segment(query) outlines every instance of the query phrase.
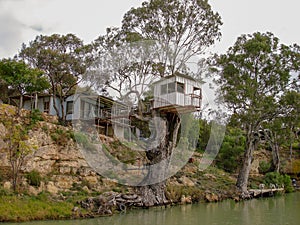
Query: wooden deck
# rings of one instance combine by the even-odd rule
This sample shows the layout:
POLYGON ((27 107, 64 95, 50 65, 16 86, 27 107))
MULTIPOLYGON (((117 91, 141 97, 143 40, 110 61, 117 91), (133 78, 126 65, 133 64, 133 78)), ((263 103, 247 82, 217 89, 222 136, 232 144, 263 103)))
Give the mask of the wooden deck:
POLYGON ((284 193, 284 188, 276 188, 272 189, 249 189, 249 191, 251 195, 251 196, 255 198, 256 197, 266 196, 268 196, 266 195, 271 196, 275 193, 279 192, 280 193, 284 193))

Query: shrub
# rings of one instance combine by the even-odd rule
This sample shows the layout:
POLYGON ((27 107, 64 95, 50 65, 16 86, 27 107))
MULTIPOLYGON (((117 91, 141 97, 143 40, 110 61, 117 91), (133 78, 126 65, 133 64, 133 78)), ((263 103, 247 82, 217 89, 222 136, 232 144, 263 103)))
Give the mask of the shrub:
POLYGON ((245 147, 245 138, 241 130, 234 128, 230 128, 230 127, 226 129, 226 134, 218 155, 216 159, 216 164, 219 168, 223 169, 228 172, 234 172, 237 170, 241 156, 244 151, 245 147))
POLYGON ((35 124, 39 121, 43 121, 44 120, 42 116, 42 113, 37 109, 33 109, 30 114, 30 125, 32 126, 37 125, 35 124))
POLYGON ((290 176, 286 175, 281 175, 280 173, 276 172, 270 172, 266 174, 264 178, 264 184, 270 186, 270 184, 274 184, 280 186, 284 185, 285 192, 292 192, 293 190, 292 184, 290 176))
POLYGON ((259 163, 259 169, 258 167, 259 173, 263 174, 267 174, 265 173, 269 172, 270 168, 271 168, 271 164, 270 162, 262 161, 259 163))
POLYGON ((38 171, 34 170, 33 170, 27 174, 26 177, 29 184, 30 185, 37 187, 39 187, 41 183, 42 179, 42 177, 38 171))

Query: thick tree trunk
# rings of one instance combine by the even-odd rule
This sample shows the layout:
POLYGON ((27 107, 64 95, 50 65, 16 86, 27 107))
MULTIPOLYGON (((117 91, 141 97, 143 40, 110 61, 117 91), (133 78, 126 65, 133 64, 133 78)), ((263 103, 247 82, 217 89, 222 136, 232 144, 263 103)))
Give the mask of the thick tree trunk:
POLYGON ((279 147, 277 143, 273 144, 272 145, 272 159, 274 170, 275 172, 279 172, 280 170, 280 160, 279 151, 279 147))
POLYGON ((243 163, 238 175, 237 181, 236 185, 240 192, 244 194, 248 193, 247 189, 249 176, 251 168, 251 166, 253 158, 253 153, 257 146, 257 144, 258 140, 254 138, 253 132, 250 128, 250 131, 248 131, 246 145, 246 149, 244 154, 243 163))
POLYGON ((265 132, 265 136, 269 143, 272 150, 272 163, 273 169, 275 172, 279 172, 280 170, 280 162, 279 149, 278 138, 276 133, 271 131, 267 131, 269 132, 265 132))
POLYGON ((150 162, 150 165, 147 176, 145 178, 140 184, 141 185, 138 189, 139 194, 143 197, 143 205, 149 207, 149 206, 160 205, 166 204, 168 201, 165 195, 166 189, 166 180, 168 177, 168 173, 170 158, 172 152, 176 145, 178 133, 180 125, 180 120, 177 114, 172 113, 168 113, 165 117, 166 120, 165 127, 156 127, 157 132, 163 132, 164 137, 162 139, 160 143, 157 147, 147 150, 146 155, 150 162), (158 181, 157 183, 153 183, 153 181, 158 181))

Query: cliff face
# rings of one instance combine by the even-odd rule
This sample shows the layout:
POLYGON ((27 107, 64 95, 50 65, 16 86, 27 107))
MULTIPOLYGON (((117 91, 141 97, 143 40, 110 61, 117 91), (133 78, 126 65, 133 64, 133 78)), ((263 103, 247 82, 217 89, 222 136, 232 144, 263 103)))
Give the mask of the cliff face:
MULTIPOLYGON (((27 189, 34 194, 43 191, 48 191, 55 194, 61 191, 67 191, 75 187, 81 186, 86 191, 92 190, 101 191, 105 186, 105 181, 92 170, 88 165, 72 137, 72 132, 71 128, 64 127, 57 124, 57 118, 43 114, 41 119, 44 121, 38 121, 28 132, 28 138, 27 142, 36 147, 26 155, 23 166, 21 168, 21 174, 25 174, 32 171, 37 171, 43 178, 40 186, 36 188, 30 187, 24 175, 20 183, 21 187, 27 189)), ((9 188, 11 185, 9 180, 11 169, 9 158, 9 153, 7 150, 7 144, 3 139, 3 135, 9 132, 4 123, 0 122, 0 174, 2 174, 4 187, 9 188)), ((14 122, 26 127, 26 119, 27 121, 31 113, 22 110, 20 116, 17 116, 15 107, 7 105, 0 104, 0 117, 4 120, 10 117, 16 117, 14 122)))

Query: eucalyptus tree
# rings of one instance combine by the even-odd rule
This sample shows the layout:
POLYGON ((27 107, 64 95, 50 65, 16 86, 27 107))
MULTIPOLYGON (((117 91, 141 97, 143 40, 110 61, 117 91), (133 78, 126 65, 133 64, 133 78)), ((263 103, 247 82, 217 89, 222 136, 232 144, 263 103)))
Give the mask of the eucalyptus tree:
POLYGON ((299 55, 297 51, 296 45, 288 46, 279 43, 279 39, 269 32, 265 33, 256 32, 255 34, 242 35, 238 38, 234 45, 228 49, 227 53, 215 57, 215 71, 218 75, 216 81, 220 86, 218 94, 223 100, 225 104, 242 126, 246 134, 246 145, 242 164, 237 181, 237 186, 242 193, 247 193, 247 187, 250 169, 253 156, 253 152, 257 147, 259 140, 256 135, 259 131, 263 122, 267 122, 273 120, 279 116, 281 111, 280 100, 280 96, 291 87, 291 72, 299 72, 299 55))
POLYGON ((35 40, 30 42, 29 45, 23 44, 18 57, 22 59, 30 65, 43 71, 48 78, 51 85, 50 91, 53 96, 57 96, 60 100, 59 105, 54 100, 54 108, 61 121, 65 121, 64 105, 63 103, 66 97, 73 93, 78 84, 82 81, 82 76, 85 72, 89 64, 91 58, 89 53, 91 49, 90 49, 89 45, 84 45, 82 40, 77 37, 73 34, 60 35, 58 34, 54 34, 50 36, 38 35, 35 40), (58 113, 60 112, 60 106, 62 114, 58 113))
POLYGON ((282 119, 284 126, 284 136, 290 151, 289 157, 291 161, 293 154, 293 146, 294 142, 300 142, 300 138, 299 134, 300 128, 300 92, 296 90, 298 89, 293 88, 293 89, 286 92, 281 98, 281 104, 284 106, 282 119))
POLYGON ((207 48, 214 44, 221 37, 220 28, 222 24, 219 14, 213 11, 207 0, 152 0, 143 2, 141 7, 131 9, 124 15, 122 23, 122 28, 125 32, 136 33, 146 40, 156 40, 157 48, 162 50, 158 56, 160 68, 160 75, 163 76, 177 72, 186 72, 188 62, 192 57, 203 54, 207 48))
POLYGON ((155 47, 153 41, 143 40, 140 35, 132 33, 126 33, 118 28, 108 28, 105 35, 100 36, 92 43, 95 61, 86 73, 86 77, 92 86, 96 87, 97 90, 101 92, 112 92, 116 93, 117 98, 128 102, 133 101, 134 104, 140 104, 149 90, 149 86, 158 78, 158 73, 156 56, 158 51, 155 47), (137 99, 135 101, 131 99, 133 96, 137 99))
MULTIPOLYGON (((155 80, 169 75, 173 75, 179 72, 187 74, 189 65, 188 62, 192 57, 202 55, 207 48, 216 42, 220 38, 221 34, 219 29, 222 23, 219 15, 212 10, 207 0, 150 0, 142 3, 141 7, 130 9, 123 17, 121 29, 108 29, 106 34, 98 38, 94 43, 96 47, 95 51, 99 57, 100 61, 95 61, 102 72, 99 80, 103 87, 108 87, 119 93, 120 98, 129 97, 133 94, 138 96, 138 102, 151 88, 151 83, 155 80)), ((162 137, 156 147, 152 144, 157 142, 148 143, 146 154, 151 166, 146 177, 138 184, 140 193, 143 197, 143 203, 147 206, 163 204, 167 201, 165 194, 168 164, 170 160, 173 150, 175 149, 180 131, 181 122, 178 113, 168 112, 159 115, 159 112, 153 111, 154 118, 161 117, 155 123, 155 133, 162 137), (163 166, 154 166, 163 162, 163 166), (159 180, 159 182, 153 183, 154 180, 159 180)), ((153 119, 144 115, 136 117, 139 121, 150 121, 153 119)), ((97 73, 97 65, 95 69, 88 72, 88 76, 93 78, 97 73)))
POLYGON ((22 61, 18 61, 10 59, 4 59, 0 61, 0 78, 7 84, 9 89, 17 90, 20 96, 19 107, 19 111, 23 105, 23 98, 24 94, 28 93, 32 93, 41 92, 49 88, 50 86, 48 80, 44 76, 43 71, 36 69, 31 68, 26 64, 22 61))

